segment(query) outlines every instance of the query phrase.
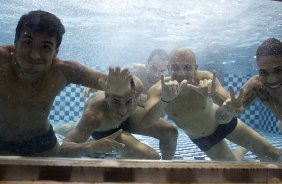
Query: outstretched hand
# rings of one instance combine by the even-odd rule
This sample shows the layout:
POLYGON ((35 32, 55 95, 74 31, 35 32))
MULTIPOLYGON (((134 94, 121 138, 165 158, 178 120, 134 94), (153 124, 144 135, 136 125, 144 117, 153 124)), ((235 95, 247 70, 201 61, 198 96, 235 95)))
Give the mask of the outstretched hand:
POLYGON ((162 101, 166 102, 170 102, 174 100, 179 94, 187 84, 187 80, 183 80, 180 84, 175 80, 173 81, 169 80, 168 82, 165 82, 164 75, 161 75, 161 80, 162 92, 161 97, 162 101))
POLYGON ((99 79, 99 83, 103 90, 106 92, 111 94, 122 95, 131 89, 130 81, 132 80, 132 77, 129 72, 128 69, 121 69, 120 67, 116 67, 114 68, 110 67, 109 70, 108 78, 105 82, 103 79, 99 79))
POLYGON ((191 84, 187 84, 187 87, 192 90, 204 96, 213 96, 215 92, 216 80, 216 73, 217 72, 213 71, 213 78, 212 80, 208 79, 201 80, 199 81, 199 85, 197 86, 191 84))
POLYGON ((120 130, 116 132, 111 135, 108 136, 101 139, 92 141, 93 142, 92 147, 93 150, 91 151, 94 155, 98 153, 105 153, 114 151, 118 151, 122 150, 125 146, 125 145, 117 141, 116 142, 116 138, 122 134, 123 132, 122 128, 121 130, 120 130))
POLYGON ((234 88, 230 86, 229 85, 230 94, 230 98, 229 98, 226 100, 224 102, 221 107, 218 108, 216 112, 215 117, 216 121, 221 124, 227 123, 233 118, 237 116, 243 112, 244 111, 243 102, 244 91, 243 88, 241 88, 237 97, 235 95, 234 88))
POLYGON ((244 92, 243 88, 241 88, 236 98, 234 90, 235 89, 231 86, 229 86, 230 96, 230 98, 229 98, 224 102, 222 106, 226 111, 235 115, 238 115, 244 111, 243 102, 244 92))

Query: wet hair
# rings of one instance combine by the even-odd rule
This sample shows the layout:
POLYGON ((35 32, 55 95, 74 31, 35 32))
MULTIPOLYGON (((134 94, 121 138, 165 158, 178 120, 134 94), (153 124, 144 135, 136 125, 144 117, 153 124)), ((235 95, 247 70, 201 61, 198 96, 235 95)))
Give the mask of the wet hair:
POLYGON ((156 49, 154 50, 153 50, 147 60, 147 63, 150 63, 152 59, 155 55, 157 55, 161 57, 163 61, 168 61, 169 55, 164 49, 156 49))
POLYGON ((279 40, 275 38, 270 38, 266 40, 262 43, 262 44, 258 46, 256 53, 256 59, 258 60, 260 56, 282 56, 282 42, 279 40))
POLYGON ((65 29, 59 18, 55 16, 55 15, 45 11, 39 10, 35 11, 31 11, 27 14, 23 15, 18 22, 16 29, 15 37, 15 41, 19 38, 24 28, 28 28, 32 31, 38 33, 45 33, 51 36, 55 36, 56 38, 56 48, 59 48, 60 45, 62 40, 63 34, 65 33, 65 29))

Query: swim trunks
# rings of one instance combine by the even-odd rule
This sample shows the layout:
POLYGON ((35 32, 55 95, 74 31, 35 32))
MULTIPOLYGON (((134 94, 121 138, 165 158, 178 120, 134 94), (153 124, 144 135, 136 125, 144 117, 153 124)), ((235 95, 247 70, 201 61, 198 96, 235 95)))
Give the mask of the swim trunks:
POLYGON ((52 148, 57 144, 57 139, 53 130, 53 128, 50 124, 50 127, 48 131, 42 135, 34 137, 29 140, 23 142, 3 141, 0 140, 0 151, 6 152, 17 155, 22 156, 31 156, 35 154, 50 150, 52 148))
POLYGON ((209 150, 215 145, 221 141, 236 128, 237 124, 237 118, 233 118, 229 123, 225 124, 220 124, 217 128, 214 133, 208 136, 199 138, 197 139, 191 139, 193 143, 194 143, 203 151, 207 151, 209 150))
POLYGON ((122 122, 118 128, 110 129, 112 130, 102 131, 95 131, 92 133, 92 137, 96 140, 106 137, 113 134, 114 133, 120 130, 121 129, 123 129, 125 131, 129 130, 129 118, 127 119, 126 120, 122 122))

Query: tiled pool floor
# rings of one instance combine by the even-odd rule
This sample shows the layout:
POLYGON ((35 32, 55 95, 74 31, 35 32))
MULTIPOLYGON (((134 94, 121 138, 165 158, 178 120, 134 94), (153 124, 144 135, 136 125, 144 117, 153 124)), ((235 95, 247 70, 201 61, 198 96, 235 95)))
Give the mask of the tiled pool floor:
MULTIPOLYGON (((178 130, 179 134, 177 148, 174 158, 174 159, 179 160, 193 161, 198 160, 205 160, 210 161, 210 158, 195 145, 187 136, 182 130, 178 130)), ((282 135, 276 134, 270 134, 262 132, 259 132, 263 137, 275 147, 282 150, 282 135)), ((151 137, 137 135, 133 135, 142 142, 150 146, 160 153, 159 148, 159 142, 158 140, 151 137)), ((244 158, 245 161, 254 161, 258 162, 260 161, 257 156, 256 156, 249 151, 250 152, 247 152, 244 158)), ((119 157, 117 154, 113 153, 108 153, 103 156, 99 158, 118 159, 119 157)), ((228 141, 228 143, 232 149, 234 149, 238 146, 228 141)), ((61 139, 59 136, 59 140, 61 139)))

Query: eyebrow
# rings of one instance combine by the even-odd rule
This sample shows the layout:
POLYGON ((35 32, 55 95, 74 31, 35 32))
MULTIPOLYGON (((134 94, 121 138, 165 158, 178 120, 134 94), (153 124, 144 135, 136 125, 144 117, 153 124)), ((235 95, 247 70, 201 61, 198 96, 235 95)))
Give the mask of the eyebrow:
MULTIPOLYGON (((29 35, 25 34, 23 37, 23 38, 27 38, 33 40, 34 40, 33 37, 32 37, 29 35)), ((43 43, 47 44, 51 44, 49 45, 54 46, 54 44, 52 42, 48 41, 43 41, 43 43)))

